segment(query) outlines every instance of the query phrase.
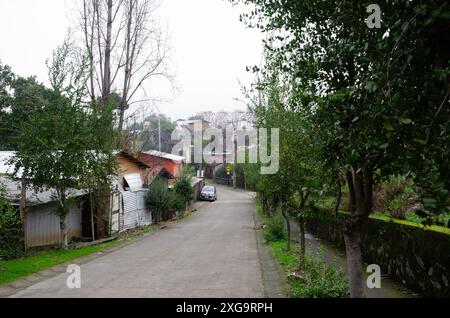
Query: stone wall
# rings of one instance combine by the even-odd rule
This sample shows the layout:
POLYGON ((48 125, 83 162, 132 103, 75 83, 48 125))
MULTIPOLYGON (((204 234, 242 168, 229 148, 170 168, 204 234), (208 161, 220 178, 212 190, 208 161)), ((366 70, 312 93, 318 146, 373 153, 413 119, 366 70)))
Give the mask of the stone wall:
MULTIPOLYGON (((445 231, 440 231, 404 222, 391 220, 384 220, 371 217, 365 226, 362 237, 362 248, 364 261, 368 264, 377 264, 381 266, 383 273, 402 283, 405 287, 416 292, 425 297, 450 297, 450 235, 445 231)), ((334 244, 339 247, 344 248, 343 227, 343 220, 349 215, 344 213, 340 214, 337 220, 327 211, 314 211, 314 218, 307 219, 307 226, 310 231, 321 238, 334 244)))

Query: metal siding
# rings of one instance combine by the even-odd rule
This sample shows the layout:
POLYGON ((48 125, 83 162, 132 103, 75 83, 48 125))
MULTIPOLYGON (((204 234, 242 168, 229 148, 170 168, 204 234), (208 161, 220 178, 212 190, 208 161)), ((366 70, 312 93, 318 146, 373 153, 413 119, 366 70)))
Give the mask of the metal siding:
MULTIPOLYGON (((41 247, 58 245, 60 242, 60 238, 59 217, 56 213, 58 209, 57 204, 52 203, 39 206, 32 207, 27 215, 26 234, 26 242, 28 247, 41 247)), ((81 220, 82 214, 80 208, 77 206, 73 206, 69 208, 69 213, 66 218, 66 224, 68 231, 69 240, 75 237, 81 237, 82 229, 81 220)))
POLYGON ((134 228, 145 225, 150 225, 152 222, 151 213, 146 209, 145 202, 145 191, 139 192, 127 192, 123 193, 124 207, 124 224, 123 229, 126 230, 134 229, 134 228))

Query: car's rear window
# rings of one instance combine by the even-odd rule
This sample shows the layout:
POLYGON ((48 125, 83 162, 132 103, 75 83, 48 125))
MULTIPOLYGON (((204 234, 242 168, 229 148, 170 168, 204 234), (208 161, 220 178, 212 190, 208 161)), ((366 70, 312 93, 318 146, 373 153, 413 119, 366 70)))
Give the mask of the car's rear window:
POLYGON ((204 186, 203 191, 208 192, 214 192, 215 188, 214 190, 214 187, 205 187, 204 186))

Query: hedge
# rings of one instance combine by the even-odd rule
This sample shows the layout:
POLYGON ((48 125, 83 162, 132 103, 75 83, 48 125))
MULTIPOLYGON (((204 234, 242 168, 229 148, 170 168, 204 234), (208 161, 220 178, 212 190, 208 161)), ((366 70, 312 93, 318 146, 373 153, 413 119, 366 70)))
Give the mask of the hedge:
MULTIPOLYGON (((450 297, 450 231, 444 228, 432 227, 426 227, 412 223, 385 218, 371 217, 365 225, 362 234, 362 249, 364 262, 368 264, 379 264, 383 272, 400 282, 407 288, 425 297, 450 297)), ((341 248, 345 248, 343 226, 343 221, 350 215, 342 211, 336 219, 330 212, 323 210, 315 210, 312 218, 307 219, 307 228, 313 233, 325 240, 333 243, 341 248)))

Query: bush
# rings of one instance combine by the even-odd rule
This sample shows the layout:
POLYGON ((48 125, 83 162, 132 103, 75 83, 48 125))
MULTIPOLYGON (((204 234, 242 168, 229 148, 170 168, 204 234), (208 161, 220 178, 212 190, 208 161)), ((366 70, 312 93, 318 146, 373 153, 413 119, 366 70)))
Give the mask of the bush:
MULTIPOLYGON (((338 270, 326 264, 322 258, 318 257, 314 257, 306 255, 305 266, 302 279, 294 276, 288 275, 288 282, 291 287, 290 296, 294 298, 340 298, 348 296, 348 285, 344 270, 338 270)), ((276 257, 285 270, 289 273, 298 269, 298 255, 294 252, 285 252, 285 242, 271 243, 276 257)))
POLYGON ((414 184, 411 179, 404 176, 391 176, 388 180, 381 184, 374 194, 374 207, 376 211, 385 213, 394 218, 403 220, 407 218, 407 213, 414 205, 417 200, 417 196, 414 184))
POLYGON ((186 174, 177 179, 177 180, 174 186, 174 190, 175 192, 178 196, 174 198, 176 203, 180 203, 180 198, 182 202, 178 209, 185 209, 186 204, 192 200, 193 198, 194 190, 192 186, 192 177, 186 174))
POLYGON ((291 277, 289 280, 292 286, 292 297, 297 298, 340 298, 347 297, 349 292, 349 288, 344 270, 336 269, 328 265, 321 259, 307 256, 305 261, 304 280, 299 280, 291 277))
POLYGON ((161 179, 156 179, 150 186, 147 193, 146 198, 146 202, 147 206, 153 213, 153 218, 156 224, 160 222, 162 218, 163 213, 173 208, 173 196, 168 189, 167 182, 161 179))
POLYGON ((264 232, 264 236, 267 242, 278 242, 286 239, 287 234, 286 236, 285 222, 283 218, 280 214, 276 214, 266 220, 266 227, 264 232))
POLYGON ((5 199, 2 195, 1 188, 0 190, 0 260, 6 260, 10 259, 17 258, 23 255, 24 251, 24 243, 22 229, 22 224, 19 212, 11 206, 8 200, 5 199))

